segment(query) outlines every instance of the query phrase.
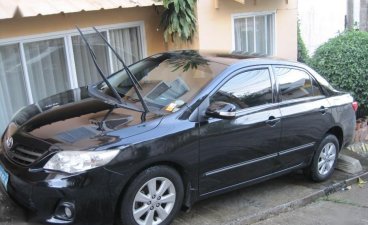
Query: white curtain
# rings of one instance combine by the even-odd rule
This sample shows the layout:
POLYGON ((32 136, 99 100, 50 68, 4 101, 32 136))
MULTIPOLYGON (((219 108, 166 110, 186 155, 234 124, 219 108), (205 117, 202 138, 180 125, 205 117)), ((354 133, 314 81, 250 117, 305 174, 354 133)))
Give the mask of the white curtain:
POLYGON ((20 58, 19 48, 19 44, 12 44, 14 45, 0 46, 0 132, 3 132, 10 119, 15 112, 20 108, 28 104, 27 98, 27 94, 25 84, 23 77, 23 71, 20 58))
MULTIPOLYGON (((80 87, 95 83, 102 80, 95 66, 91 57, 88 49, 80 36, 73 36, 72 38, 74 57, 76 71, 78 83, 80 87)), ((84 34, 87 40, 91 46, 96 55, 97 62, 100 67, 105 74, 105 75, 109 75, 110 72, 109 67, 109 57, 107 48, 102 39, 95 33, 90 34, 84 34)), ((106 36, 106 32, 102 32, 103 36, 107 37, 106 36)))
POLYGON ((273 13, 269 15, 254 16, 243 18, 238 18, 234 20, 235 44, 235 51, 241 51, 249 53, 247 54, 255 53, 269 55, 273 55, 274 31, 274 18, 273 13))
POLYGON ((235 51, 241 51, 250 54, 254 52, 254 17, 249 17, 247 18, 238 18, 234 20, 235 38, 235 51))
POLYGON ((267 18, 267 32, 268 36, 267 43, 268 48, 267 49, 267 55, 271 55, 273 54, 274 46, 274 42, 275 38, 274 33, 274 15, 268 15, 267 18))
POLYGON ((235 19, 234 23, 235 25, 235 50, 237 51, 241 51, 245 52, 247 51, 246 40, 246 18, 238 18, 240 19, 235 19))
MULTIPOLYGON (((254 32, 254 17, 248 17, 247 20, 247 24, 246 28, 247 36, 246 34, 247 40, 247 48, 249 53, 253 53, 255 52, 255 48, 254 43, 255 43, 254 32)), ((243 41, 245 41, 244 39, 243 41)))
POLYGON ((255 17, 256 27, 256 52, 262 54, 266 54, 267 52, 267 45, 266 41, 268 38, 266 32, 267 32, 266 21, 265 16, 257 16, 255 17))
MULTIPOLYGON (((129 65, 141 59, 142 59, 142 50, 141 35, 139 27, 132 27, 134 28, 117 29, 109 31, 110 38, 110 42, 117 52, 123 59, 126 65, 129 65)), ((122 68, 122 64, 120 62, 113 54, 112 59, 113 71, 116 71, 122 68)))
POLYGON ((28 43, 24 44, 24 49, 26 60, 27 68, 29 76, 33 99, 35 102, 41 99, 66 90, 70 88, 66 62, 66 57, 63 37, 58 39, 54 39, 28 43))

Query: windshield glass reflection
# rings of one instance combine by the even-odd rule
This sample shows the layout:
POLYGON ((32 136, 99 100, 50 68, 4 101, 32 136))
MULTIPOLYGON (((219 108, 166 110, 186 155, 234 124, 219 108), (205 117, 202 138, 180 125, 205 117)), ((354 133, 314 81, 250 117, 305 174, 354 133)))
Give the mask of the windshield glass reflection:
MULTIPOLYGON (((129 68, 138 81, 142 89, 140 92, 149 109, 154 111, 161 110, 168 112, 174 112, 178 110, 189 101, 211 80, 218 74, 226 68, 226 65, 221 64, 209 61, 195 51, 183 51, 160 54, 152 56, 130 66, 129 68)), ((134 104, 141 109, 138 96, 131 80, 125 71, 121 71, 108 79, 124 101, 134 104)), ((111 91, 103 81, 97 87, 103 94, 112 95, 111 91)))

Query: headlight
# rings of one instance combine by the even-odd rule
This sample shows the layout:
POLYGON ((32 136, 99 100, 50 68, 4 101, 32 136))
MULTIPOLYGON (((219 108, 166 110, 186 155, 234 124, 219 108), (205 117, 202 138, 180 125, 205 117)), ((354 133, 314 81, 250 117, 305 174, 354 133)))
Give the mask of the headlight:
POLYGON ((68 173, 76 173, 81 172, 98 167, 103 166, 110 162, 119 152, 121 150, 108 150, 104 151, 65 151, 56 153, 46 164, 43 169, 51 170, 60 171, 68 173))

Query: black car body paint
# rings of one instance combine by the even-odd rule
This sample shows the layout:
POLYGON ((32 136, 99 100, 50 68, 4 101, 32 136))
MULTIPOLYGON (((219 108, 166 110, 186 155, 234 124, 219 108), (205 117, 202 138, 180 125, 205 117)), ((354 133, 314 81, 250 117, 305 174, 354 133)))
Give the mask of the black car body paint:
MULTIPOLYGON (((317 144, 325 134, 331 132, 339 136, 342 147, 353 139, 355 115, 351 105, 352 97, 348 94, 332 89, 325 80, 309 68, 298 63, 267 59, 233 60, 225 66, 226 59, 202 56, 210 62, 217 62, 225 68, 212 79, 182 107, 171 113, 150 110, 145 121, 140 120, 142 112, 116 107, 90 95, 86 87, 57 94, 25 108, 14 117, 12 123, 17 124, 17 130, 11 134, 15 144, 9 149, 5 146, 6 133, 0 152, 0 164, 10 176, 6 191, 14 200, 32 211, 36 221, 56 223, 101 224, 112 224, 116 215, 118 206, 127 184, 141 171, 153 165, 168 165, 177 170, 183 178, 185 189, 185 205, 190 206, 197 201, 208 197, 259 182, 309 165, 317 144), (229 79, 240 72, 251 70, 257 68, 263 68, 270 71, 273 103, 240 110, 233 120, 209 118, 204 113, 210 103, 210 97, 229 79), (99 151, 107 149, 121 149, 119 154, 107 165, 75 174, 70 174, 42 169, 48 160, 58 151, 99 151), (323 97, 313 97, 284 102, 280 101, 277 79, 273 70, 274 66, 285 66, 304 70, 315 78, 323 91, 323 97), (65 202, 72 202, 75 208, 75 217, 70 221, 59 218, 54 214, 57 207, 65 202), (112 110, 105 119, 109 110, 112 110)), ((178 58, 182 52, 176 52, 178 58)))

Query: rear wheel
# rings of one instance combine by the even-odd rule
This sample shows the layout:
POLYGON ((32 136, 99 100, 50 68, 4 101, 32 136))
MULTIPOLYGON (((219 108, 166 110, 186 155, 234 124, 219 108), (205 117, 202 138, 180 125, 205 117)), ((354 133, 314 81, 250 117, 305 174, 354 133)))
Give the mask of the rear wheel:
POLYGON ((307 173, 311 178, 313 180, 317 182, 324 181, 328 179, 332 175, 337 162, 338 155, 339 151, 339 143, 336 136, 329 134, 322 140, 313 158, 311 166, 307 169, 307 173))
POLYGON ((123 199, 121 209, 121 220, 122 224, 131 225, 165 225, 170 224, 174 217, 180 209, 183 199, 183 184, 180 176, 176 171, 169 167, 165 166, 156 166, 145 170, 137 176, 128 188, 123 199))

